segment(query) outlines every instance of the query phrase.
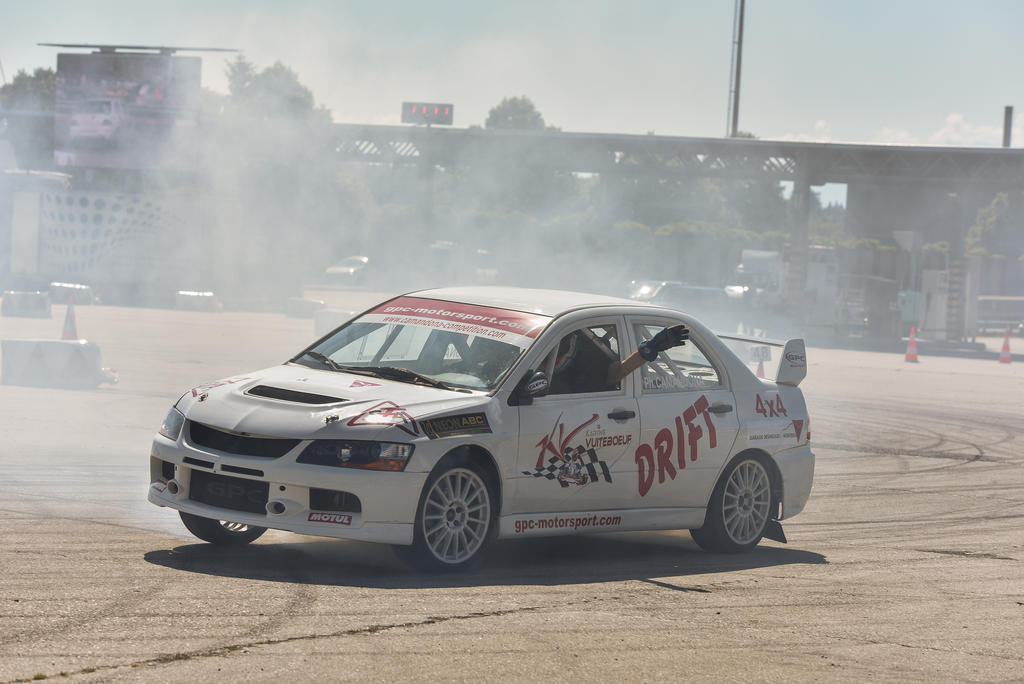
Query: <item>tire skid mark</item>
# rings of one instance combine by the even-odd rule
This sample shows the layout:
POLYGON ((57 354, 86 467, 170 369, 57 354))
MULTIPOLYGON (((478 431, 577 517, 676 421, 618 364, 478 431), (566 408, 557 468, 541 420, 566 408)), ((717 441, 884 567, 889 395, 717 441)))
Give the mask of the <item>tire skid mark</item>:
POLYGON ((36 641, 43 637, 64 633, 93 625, 101 619, 116 615, 125 615, 136 611, 139 607, 175 590, 177 584, 185 584, 185 579, 178 580, 171 586, 166 579, 156 580, 145 580, 141 578, 133 578, 132 591, 119 593, 117 597, 104 600, 97 600, 95 607, 78 614, 64 617, 56 624, 43 628, 28 629, 6 638, 0 638, 0 645, 10 645, 36 641))
POLYGON ((914 549, 922 553, 926 553, 955 556, 969 558, 986 559, 1016 561, 1017 559, 990 553, 965 550, 941 549, 914 549))
POLYGON ((11 645, 34 642, 43 637, 64 633, 94 625, 100 620, 115 615, 123 615, 132 613, 143 604, 149 602, 155 597, 159 597, 167 593, 170 587, 162 586, 167 583, 150 582, 128 594, 120 594, 121 597, 97 602, 96 607, 74 616, 65 617, 57 624, 44 628, 29 629, 21 631, 9 638, 0 639, 0 645, 11 645))
MULTIPOLYGON (((788 526, 819 527, 835 526, 840 527, 871 525, 898 525, 910 523, 942 523, 946 525, 970 523, 989 522, 996 520, 1015 520, 1024 519, 1024 512, 1017 514, 993 515, 985 515, 983 520, 979 520, 977 513, 984 513, 984 509, 971 511, 976 515, 954 518, 943 518, 930 513, 919 516, 869 520, 838 520, 811 522, 791 522, 788 526)), ((1001 506, 996 510, 1005 510, 1005 507, 1001 506)), ((1024 508, 1024 502, 1020 505, 1024 508)))
MULTIPOLYGON (((426 626, 461 620, 469 620, 532 612, 551 607, 552 606, 529 606, 507 609, 446 616, 433 616, 422 619, 400 623, 381 624, 332 632, 277 638, 271 638, 189 651, 161 655, 150 658, 123 663, 94 666, 75 671, 43 676, 37 675, 27 678, 8 680, 7 684, 18 684, 56 677, 64 678, 104 671, 112 671, 124 668, 134 668, 229 655, 250 648, 349 636, 371 635, 391 630, 426 626)), ((593 599, 585 599, 581 601, 567 603, 560 607, 566 607, 580 603, 590 603, 593 599)))
POLYGON ((946 451, 918 450, 904 450, 882 447, 851 446, 840 444, 815 443, 815 447, 836 451, 876 456, 904 457, 909 456, 939 459, 957 459, 962 460, 967 456, 966 464, 980 460, 990 460, 984 458, 982 452, 974 455, 957 453, 946 451))
MULTIPOLYGON (((316 603, 317 596, 312 586, 312 582, 305 584, 299 579, 299 583, 290 585, 287 591, 288 596, 287 601, 280 609, 264 617, 263 621, 256 624, 250 629, 238 635, 239 637, 252 639, 264 634, 281 628, 295 617, 303 613, 303 609, 311 607, 316 603)), ((308 574, 303 579, 313 579, 308 574)))
POLYGON ((916 474, 956 468, 979 462, 1006 462, 995 454, 1006 454, 1012 462, 1017 456, 1008 449, 1000 448, 1015 440, 1015 430, 1007 430, 1006 423, 1020 421, 1018 416, 1009 417, 1003 422, 993 422, 992 417, 978 418, 972 415, 953 415, 937 409, 918 411, 912 416, 906 416, 906 408, 894 404, 892 412, 879 409, 882 402, 839 402, 815 414, 824 422, 836 422, 840 428, 831 435, 839 440, 814 445, 827 450, 893 459, 900 463, 898 472, 870 473, 869 476, 916 474), (867 440, 860 435, 877 435, 884 438, 895 432, 901 443, 914 444, 913 448, 898 446, 878 446, 877 439, 867 440), (916 458, 948 460, 953 462, 928 468, 912 468, 911 463, 916 458), (920 418, 922 413, 951 428, 941 432, 923 427, 920 418), (950 431, 960 433, 952 436, 950 431))
POLYGON ((835 643, 856 642, 867 645, 894 646, 902 648, 951 654, 962 656, 971 656, 987 658, 993 658, 1015 662, 1024 662, 1024 656, 994 652, 977 652, 961 650, 955 646, 945 647, 934 646, 923 644, 911 644, 895 641, 860 638, 851 638, 846 636, 834 635, 835 643))
MULTIPOLYGON (((169 586, 167 579, 155 580, 146 580, 142 578, 134 578, 133 591, 126 593, 122 592, 115 598, 97 601, 96 607, 79 614, 65 617, 57 624, 49 627, 31 629, 0 639, 0 646, 34 641, 39 638, 94 624, 97 620, 112 615, 128 613, 153 599, 174 590, 174 585, 169 586)), ((138 532, 138 527, 103 521, 87 520, 89 524, 112 527, 138 532)), ((57 520, 82 522, 82 519, 65 516, 40 515, 35 512, 29 519, 57 520)), ((6 509, 0 509, 0 513, 4 513, 6 509)), ((175 584, 185 582, 181 580, 175 584)))
MULTIPOLYGON (((86 518, 63 515, 53 515, 40 511, 26 512, 0 508, 0 514, 23 514, 27 517, 21 519, 34 520, 62 521, 80 523, 84 522, 89 524, 109 527, 136 532, 141 531, 149 532, 155 534, 160 534, 141 524, 132 524, 92 518, 86 518)), ((46 498, 54 502, 59 502, 60 498, 46 498)))
MULTIPOLYGON (((832 479, 839 481, 854 479, 861 480, 875 478, 932 472, 948 468, 953 466, 944 466, 940 468, 932 468, 913 471, 869 470, 844 472, 840 473, 820 472, 815 472, 815 483, 824 483, 832 479)), ((981 459, 986 468, 985 473, 997 473, 1005 471, 1018 472, 1021 466, 1003 461, 993 461, 981 459)), ((849 459, 859 458, 868 464, 874 462, 870 455, 850 456, 849 459)), ((815 452, 823 460, 821 452, 815 452)), ((906 490, 916 494, 916 490, 906 490)), ((1001 489, 1008 489, 1004 485, 1001 489)))
MULTIPOLYGON (((830 498, 848 500, 866 498, 875 498, 881 493, 888 493, 898 495, 941 495, 951 498, 959 498, 972 503, 977 503, 977 494, 983 492, 995 492, 986 498, 986 503, 999 504, 989 509, 996 511, 1005 510, 1007 503, 1012 507, 1024 504, 1024 500, 1010 498, 1006 495, 1014 491, 1010 486, 1000 484, 986 487, 972 487, 968 490, 958 487, 947 487, 912 489, 888 486, 851 485, 842 492, 833 492, 830 498)), ((852 474, 862 480, 868 478, 871 474, 852 474)))
MULTIPOLYGON (((934 410, 915 410, 913 417, 907 414, 907 407, 896 403, 881 411, 879 403, 847 402, 847 406, 836 406, 833 411, 816 412, 815 416, 824 415, 842 425, 878 425, 903 428, 903 431, 912 433, 920 429, 920 418, 925 417, 931 422, 949 425, 954 424, 967 434, 994 431, 1003 435, 999 438, 982 445, 989 448, 1001 445, 1014 440, 1018 432, 1024 431, 1024 424, 1018 414, 1007 414, 1003 416, 993 416, 990 411, 979 414, 951 414, 947 411, 934 410), (1018 429, 1007 429, 1007 425, 1019 423, 1018 429), (851 414, 874 417, 851 418, 851 414)), ((1008 450, 1007 455, 1014 455, 1008 450)))
POLYGON ((637 581, 676 591, 685 592, 708 593, 712 593, 710 590, 699 587, 692 587, 672 584, 670 583, 648 578, 646 579, 638 579, 637 581))

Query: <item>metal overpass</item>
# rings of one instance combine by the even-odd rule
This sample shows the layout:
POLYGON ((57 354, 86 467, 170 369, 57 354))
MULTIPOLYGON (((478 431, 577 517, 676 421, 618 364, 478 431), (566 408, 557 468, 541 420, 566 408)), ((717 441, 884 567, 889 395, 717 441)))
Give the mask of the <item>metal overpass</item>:
POLYGON ((521 131, 334 124, 334 147, 340 159, 349 162, 403 164, 429 163, 441 166, 467 166, 504 157, 525 158, 552 169, 601 174, 745 178, 766 177, 808 184, 875 182, 906 182, 953 186, 1024 187, 1024 148, 964 148, 773 141, 741 138, 712 138, 535 131, 521 131))
MULTIPOLYGON (((493 165, 498 161, 544 169, 600 174, 606 177, 668 179, 694 177, 742 179, 766 178, 792 182, 796 209, 791 227, 793 289, 799 289, 806 257, 811 187, 829 183, 847 184, 847 221, 854 234, 891 241, 894 231, 912 231, 925 236, 924 242, 962 240, 978 209, 989 204, 996 192, 1024 189, 1024 149, 940 147, 775 141, 744 138, 710 138, 533 131, 519 131, 335 124, 333 148, 342 162, 396 165, 420 165, 428 176, 436 167, 454 168, 493 165)), ((430 193, 423 193, 421 201, 429 202, 430 193)))
MULTIPOLYGON (((979 208, 987 205, 998 191, 1024 190, 1024 149, 904 146, 775 141, 741 138, 706 138, 526 131, 351 125, 334 125, 333 148, 342 162, 421 166, 427 178, 436 167, 471 169, 501 163, 526 164, 531 168, 598 174, 612 178, 646 178, 658 180, 705 177, 736 179, 764 178, 792 182, 795 207, 790 235, 790 270, 785 288, 797 302, 806 288, 811 187, 828 183, 847 184, 847 224, 854 234, 891 241, 896 231, 908 231, 915 236, 915 261, 921 243, 945 240, 960 245, 979 208)), ((947 335, 956 340, 965 333, 963 256, 954 248, 949 255, 950 280, 947 307, 947 335)), ((430 203, 431 193, 425 192, 420 201, 430 203)))

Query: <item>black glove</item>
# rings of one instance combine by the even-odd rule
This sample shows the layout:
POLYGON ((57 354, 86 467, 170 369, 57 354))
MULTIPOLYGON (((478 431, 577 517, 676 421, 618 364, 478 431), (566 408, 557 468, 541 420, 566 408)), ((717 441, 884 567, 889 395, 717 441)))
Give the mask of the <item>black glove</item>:
POLYGON ((640 344, 638 350, 640 355, 644 360, 649 362, 654 360, 659 352, 663 351, 672 347, 684 345, 689 336, 689 330, 684 324, 681 324, 666 328, 657 333, 653 338, 640 344))

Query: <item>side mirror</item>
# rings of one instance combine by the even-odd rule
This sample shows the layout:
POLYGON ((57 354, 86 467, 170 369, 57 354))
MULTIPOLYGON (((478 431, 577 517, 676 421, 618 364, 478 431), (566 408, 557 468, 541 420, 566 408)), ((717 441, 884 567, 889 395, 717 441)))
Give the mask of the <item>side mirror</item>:
POLYGON ((525 394, 531 398, 542 397, 548 393, 549 387, 549 380, 545 372, 539 370, 527 375, 527 380, 524 389, 525 394))
POLYGON ((511 406, 522 405, 530 405, 535 397, 541 397, 547 394, 549 387, 549 381, 547 375, 542 371, 527 371, 514 390, 508 398, 508 404, 511 406))

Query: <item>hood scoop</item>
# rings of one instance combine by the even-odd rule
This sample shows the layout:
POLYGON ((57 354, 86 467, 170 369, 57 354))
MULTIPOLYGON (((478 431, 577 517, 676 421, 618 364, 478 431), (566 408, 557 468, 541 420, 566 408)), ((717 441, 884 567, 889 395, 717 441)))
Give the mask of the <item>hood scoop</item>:
POLYGON ((347 399, 271 386, 265 385, 258 385, 247 390, 247 394, 279 400, 302 404, 317 405, 333 404, 348 401, 347 399))

